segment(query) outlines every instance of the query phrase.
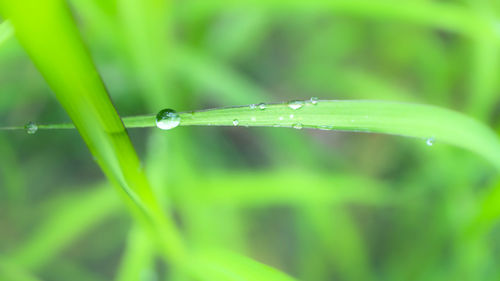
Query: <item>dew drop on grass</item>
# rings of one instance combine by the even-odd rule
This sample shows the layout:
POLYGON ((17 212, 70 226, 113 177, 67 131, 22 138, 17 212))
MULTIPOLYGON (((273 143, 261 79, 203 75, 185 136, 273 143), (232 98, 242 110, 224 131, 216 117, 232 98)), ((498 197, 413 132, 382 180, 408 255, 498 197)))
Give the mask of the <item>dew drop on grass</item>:
POLYGON ((256 121, 256 117, 252 116, 251 119, 251 121, 256 121))
POLYGON ((297 100, 293 100, 293 101, 288 102, 288 107, 292 109, 292 110, 296 110, 302 108, 304 104, 304 101, 297 100))
POLYGON ((24 127, 27 133, 30 134, 35 134, 37 132, 38 128, 37 124, 31 121, 27 123, 24 127))
POLYGON ((284 118, 285 117, 281 116, 278 118, 280 121, 284 120, 284 118))
POLYGON ((158 128, 164 130, 168 130, 177 127, 180 123, 181 119, 179 115, 175 110, 171 109, 162 109, 156 116, 156 124, 158 128))
POLYGON ((313 105, 317 105, 319 99, 316 97, 311 97, 310 99, 310 103, 313 105))
POLYGON ((234 126, 238 126, 239 122, 237 119, 234 119, 232 122, 232 123, 234 126))
POLYGON ((294 118, 294 115, 292 114, 290 114, 289 118, 292 119, 294 118))
POLYGON ((301 123, 295 123, 297 124, 293 124, 292 127, 295 129, 302 129, 303 127, 301 123))
POLYGON ((256 109, 257 107, 257 105, 256 104, 253 104, 249 105, 249 108, 252 109, 256 109))
POLYGON ((263 110, 266 109, 266 104, 264 103, 260 103, 257 105, 259 109, 263 110))
POLYGON ((335 127, 327 125, 321 125, 323 126, 318 126, 318 129, 321 130, 331 130, 335 127))
POLYGON ((426 145, 428 146, 432 146, 434 144, 435 140, 435 138, 433 137, 431 137, 426 140, 426 145))

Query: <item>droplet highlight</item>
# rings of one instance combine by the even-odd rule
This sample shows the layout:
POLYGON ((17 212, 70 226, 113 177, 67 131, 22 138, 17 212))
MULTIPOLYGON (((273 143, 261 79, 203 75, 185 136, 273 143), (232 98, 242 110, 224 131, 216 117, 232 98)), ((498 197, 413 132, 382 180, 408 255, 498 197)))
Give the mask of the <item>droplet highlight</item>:
POLYGON ((433 146, 435 141, 435 138, 433 137, 431 137, 426 140, 426 145, 429 146, 433 146))
POLYGON ((292 109, 293 110, 297 110, 303 107, 304 105, 304 101, 297 100, 293 100, 288 103, 288 107, 292 109))
POLYGON ((38 127, 37 124, 31 121, 27 123, 24 127, 27 133, 30 134, 34 134, 38 131, 38 127))
POLYGON ((302 129, 303 127, 301 123, 295 123, 297 124, 293 124, 292 127, 295 129, 302 129))
POLYGON ((236 119, 235 118, 232 122, 232 123, 234 126, 238 126, 239 125, 239 121, 236 119))
POLYGON ((311 97, 310 99, 310 103, 313 105, 317 105, 317 104, 319 100, 317 97, 311 97))
POLYGON ((260 103, 256 106, 261 110, 267 109, 265 108, 267 107, 265 103, 260 103))
POLYGON ((156 126, 160 129, 165 130, 169 130, 176 127, 180 124, 181 119, 180 116, 175 110, 171 109, 162 109, 156 116, 156 126))

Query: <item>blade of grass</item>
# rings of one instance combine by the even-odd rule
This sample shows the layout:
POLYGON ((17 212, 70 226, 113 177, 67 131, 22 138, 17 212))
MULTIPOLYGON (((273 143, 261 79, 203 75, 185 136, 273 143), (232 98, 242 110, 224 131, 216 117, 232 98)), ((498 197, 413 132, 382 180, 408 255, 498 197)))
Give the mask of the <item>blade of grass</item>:
POLYGON ((18 266, 8 259, 4 258, 5 257, 0 257, 0 278, 3 280, 29 281, 36 281, 40 280, 28 272, 18 266))
POLYGON ((6 41, 13 36, 14 32, 11 24, 10 21, 2 21, 4 22, 0 23, 0 46, 6 41))
POLYGON ((199 280, 222 281, 228 281, 232 280, 237 281, 260 281, 264 280, 283 281, 291 281, 296 280, 287 275, 278 271, 278 270, 255 261, 249 258, 228 252, 216 250, 206 250, 197 255, 198 258, 192 263, 193 270, 198 276, 199 280))
POLYGON ((136 280, 140 280, 141 278, 146 272, 151 271, 154 264, 154 246, 148 238, 147 233, 142 229, 136 226, 134 226, 130 231, 125 252, 122 258, 117 275, 115 280, 119 281, 136 280))
POLYGON ((199 204, 212 206, 221 205, 237 206, 241 208, 250 207, 263 207, 283 204, 288 205, 297 205, 312 204, 327 205, 338 203, 357 203, 370 205, 388 203, 383 192, 386 186, 378 182, 353 175, 339 174, 335 175, 313 174, 290 170, 284 170, 271 173, 234 173, 229 175, 209 177, 204 179, 204 188, 194 194, 192 199, 199 204))
POLYGON ((114 183, 132 211, 152 232, 159 243, 161 251, 167 259, 177 263, 184 255, 183 243, 172 221, 164 215, 163 211, 155 197, 143 172, 137 156, 124 127, 113 105, 84 45, 65 1, 57 0, 42 1, 27 0, 14 2, 1 2, 0 11, 12 22, 19 40, 30 56, 67 112, 98 163, 110 181, 114 183))
MULTIPOLYGON (((270 104, 264 105, 266 109, 261 109, 255 105, 220 108, 179 113, 181 119, 180 126, 235 126, 235 119, 238 126, 251 127, 280 127, 301 129, 306 128, 326 130, 374 133, 378 133, 420 138, 426 141, 428 145, 432 145, 434 141, 454 145, 474 152, 490 161, 496 168, 500 169, 500 141, 494 131, 478 121, 458 112, 434 106, 417 104, 379 101, 322 100, 313 102, 309 101, 300 101, 300 108, 296 110, 292 109, 288 103, 270 104)), ((130 117, 123 119, 126 126, 132 128, 155 126, 155 116, 150 115, 130 117)))
POLYGON ((117 211, 119 206, 117 198, 106 185, 93 188, 88 191, 84 194, 74 194, 51 208, 53 212, 43 220, 43 222, 21 246, 9 255, 9 259, 17 264, 21 265, 25 268, 35 270, 39 269, 49 262, 74 240, 97 224, 101 222, 117 211))

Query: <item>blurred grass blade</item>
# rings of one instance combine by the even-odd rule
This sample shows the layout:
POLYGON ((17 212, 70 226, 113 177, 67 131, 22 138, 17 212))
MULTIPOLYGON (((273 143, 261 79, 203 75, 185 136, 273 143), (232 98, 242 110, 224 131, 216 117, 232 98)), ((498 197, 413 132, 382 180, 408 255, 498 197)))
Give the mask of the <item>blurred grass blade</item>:
POLYGON ((11 38, 14 33, 12 26, 13 25, 9 22, 11 21, 2 21, 4 22, 0 23, 0 46, 6 41, 10 38, 11 38))
MULTIPOLYGON (((126 249, 121 261, 115 280, 118 281, 129 281, 140 280, 141 276, 145 276, 145 273, 154 274, 154 246, 143 229, 137 226, 133 226, 128 236, 126 249)), ((157 276, 151 276, 151 279, 157 279, 157 276)))
POLYGON ((8 259, 4 258, 5 257, 0 257, 0 276, 1 280, 5 280, 26 281, 38 281, 41 280, 37 278, 18 266, 8 259))
POLYGON ((203 184, 204 188, 191 195, 193 200, 200 205, 216 206, 220 205, 227 206, 236 206, 242 208, 255 208, 282 205, 302 206, 312 204, 321 206, 326 205, 350 203, 368 205, 381 205, 388 204, 388 195, 383 192, 388 188, 385 184, 355 175, 341 174, 324 174, 306 173, 291 169, 269 173, 233 173, 229 175, 223 175, 204 178, 203 184))
POLYGON ((210 250, 202 253, 198 257, 197 261, 193 263, 194 268, 193 270, 198 276, 199 280, 212 281, 292 281, 296 280, 291 277, 271 267, 265 265, 243 256, 228 252, 216 250, 210 250))
POLYGON ((33 232, 23 245, 19 247, 16 251, 9 255, 10 260, 23 267, 32 270, 38 270, 48 263, 66 247, 85 232, 88 231, 118 211, 119 207, 116 195, 111 193, 107 185, 101 185, 83 193, 74 194, 68 198, 64 198, 51 207, 51 213, 46 217, 38 228, 34 229, 33 232))
POLYGON ((66 2, 61 0, 38 1, 34 0, 2 1, 0 8, 6 18, 10 20, 16 31, 16 35, 70 117, 98 163, 106 175, 124 196, 132 212, 153 231, 160 244, 161 253, 173 261, 179 261, 184 252, 182 242, 171 220, 166 218, 150 187, 125 129, 110 99, 88 52, 83 43, 66 2))

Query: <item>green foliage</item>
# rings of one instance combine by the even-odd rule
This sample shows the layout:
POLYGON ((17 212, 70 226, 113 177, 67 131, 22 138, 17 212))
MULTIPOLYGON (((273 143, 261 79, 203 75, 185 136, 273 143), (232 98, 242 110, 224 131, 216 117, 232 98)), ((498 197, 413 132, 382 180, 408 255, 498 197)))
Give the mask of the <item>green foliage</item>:
POLYGON ((0 1, 0 109, 0 181, 0 280, 249 280, 497 280, 500 275, 498 225, 500 213, 498 111, 500 33, 498 27, 500 8, 495 1, 410 1, 403 5, 391 0, 238 1, 88 0, 0 1), (166 107, 180 111, 180 127, 170 130, 132 128, 155 127, 155 113, 166 107), (29 120, 38 122, 38 131, 34 136, 16 132, 29 120), (292 104, 278 102, 320 95, 321 99, 292 104), (266 101, 263 106, 234 106, 266 101), (103 181, 98 165, 112 184, 103 181), (408 136, 416 139, 387 136, 383 134, 408 136), (352 134, 339 131, 374 133, 352 134), (52 90, 60 105, 50 96, 52 90), (121 209, 120 197, 127 207, 121 209))

